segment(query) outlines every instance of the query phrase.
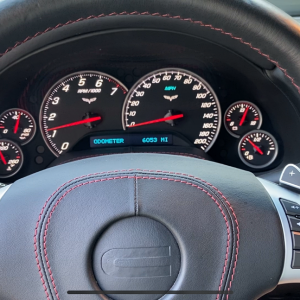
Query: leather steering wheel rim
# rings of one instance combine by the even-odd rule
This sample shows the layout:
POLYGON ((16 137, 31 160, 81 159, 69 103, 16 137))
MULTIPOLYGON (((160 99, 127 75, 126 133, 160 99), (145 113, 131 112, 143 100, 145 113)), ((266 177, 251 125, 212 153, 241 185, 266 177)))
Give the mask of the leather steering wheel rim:
MULTIPOLYGON (((210 40, 235 51, 249 59, 262 68, 271 70, 276 66, 289 81, 292 87, 300 94, 300 59, 298 53, 300 46, 300 26, 290 17, 267 2, 258 0, 249 1, 234 0, 230 1, 218 0, 192 1, 167 0, 143 1, 133 0, 129 2, 120 0, 112 1, 104 0, 98 1, 70 0, 56 1, 37 0, 12 2, 8 0, 0 1, 0 71, 23 57, 46 46, 64 39, 101 30, 127 28, 151 28, 176 31, 193 35, 210 40)), ((259 213, 262 218, 264 213, 269 212, 269 216, 276 225, 277 233, 274 237, 274 244, 277 248, 277 255, 272 258, 279 261, 274 276, 263 290, 260 285, 247 293, 240 290, 229 298, 234 299, 240 299, 241 295, 250 298, 257 297, 275 287, 279 280, 283 261, 282 233, 279 220, 273 205, 267 195, 263 194, 264 201, 263 208, 259 213)), ((119 160, 113 160, 102 158, 91 159, 89 164, 81 175, 90 174, 87 172, 95 169, 92 162, 101 160, 116 166, 111 169, 106 165, 108 172, 118 169, 117 162, 122 166, 121 160, 128 158, 129 163, 128 172, 118 172, 117 176, 146 176, 151 177, 151 167, 142 161, 151 157, 155 162, 156 158, 150 155, 142 155, 134 163, 130 160, 132 156, 121 155, 119 160), (148 175, 132 172, 133 167, 137 169, 143 168, 148 175)), ((46 299, 59 299, 58 294, 59 286, 53 285, 51 268, 47 266, 47 252, 45 257, 39 258, 45 262, 45 270, 37 270, 44 275, 37 279, 43 283, 33 298, 31 289, 25 292, 25 299, 42 299, 46 294, 46 299), (48 283, 43 280, 48 277, 48 283)), ((54 191, 58 187, 72 179, 64 165, 44 172, 45 176, 52 176, 60 167, 63 171, 60 178, 51 183, 47 192, 54 191)), ((3 221, 10 222, 4 214, 6 208, 14 215, 9 199, 17 195, 16 190, 11 189, 1 202, 0 212, 3 221)), ((197 184, 192 180, 188 181, 186 177, 193 176, 193 171, 187 168, 187 172, 171 179, 185 181, 189 184, 197 184)), ((189 158, 167 158, 179 164, 184 171, 184 163, 193 164, 194 160, 189 158)), ((253 183, 261 193, 265 193, 253 176, 244 174, 245 178, 253 183)), ((24 188, 29 181, 30 177, 18 182, 15 187, 24 188)), ((220 289, 228 289, 233 280, 228 274, 227 281, 220 289)), ((235 242, 231 247, 237 244, 237 228, 233 221, 231 231, 235 233, 235 242)), ((227 172, 231 168, 214 165, 218 172, 227 172)), ((232 265, 226 272, 232 276, 235 272, 233 258, 232 265)), ((210 162, 199 162, 199 167, 211 167, 210 162)), ((223 204, 228 211, 226 217, 234 219, 234 214, 230 213, 230 208, 223 204)), ((5 231, 7 227, 0 228, 0 239, 6 236, 5 231)), ((83 165, 79 162, 73 162, 73 171, 83 165)), ((35 252, 30 252, 33 248, 27 251, 35 260, 39 259, 35 252)), ((165 166, 164 171, 169 172, 179 171, 165 166)), ((208 183, 206 187, 209 194, 217 183, 211 187, 208 183)), ((14 296, 9 292, 2 297, 9 299, 14 296)), ((261 255, 267 259, 268 254, 262 248, 261 255)), ((21 208, 17 208, 18 212, 18 217, 22 216, 21 208)), ((32 272, 37 272, 36 265, 32 267, 32 272)), ((8 252, 4 249, 0 257, 8 252)), ((9 236, 5 241, 12 243, 9 236)), ((39 247, 43 248, 41 239, 39 247)), ((239 210, 236 216, 243 213, 239 210)), ((35 230, 45 230, 43 227, 35 230)), ((232 256, 236 255, 233 249, 232 256)), ((160 163, 165 163, 163 158, 160 163)), ((213 178, 211 173, 208 177, 213 178)))
POLYGON ((0 201, 0 242, 5 247, 0 247, 0 270, 5 275, 0 282, 0 299, 45 299, 49 300, 78 299, 101 299, 98 295, 69 294, 68 291, 134 291, 142 294, 122 295, 107 292, 109 299, 168 299, 172 300, 189 299, 232 300, 255 299, 273 289, 279 282, 282 272, 284 260, 284 241, 279 215, 268 193, 258 179, 251 173, 204 160, 173 155, 144 153, 146 154, 117 154, 81 160, 50 168, 17 181, 8 190, 0 201), (159 291, 155 296, 142 291, 159 291), (182 291, 185 295, 175 293, 182 291))
POLYGON ((281 70, 292 85, 300 94, 300 59, 298 53, 300 45, 300 25, 289 16, 279 9, 263 0, 234 0, 230 1, 216 0, 195 1, 165 0, 142 1, 134 0, 127 2, 119 0, 111 2, 107 0, 86 2, 82 0, 64 1, 23 1, 13 2, 6 0, 0 2, 0 68, 3 68, 26 54, 43 46, 61 39, 98 30, 103 30, 102 24, 106 18, 117 17, 109 27, 111 29, 126 25, 129 20, 133 22, 128 26, 135 28, 143 28, 152 27, 174 30, 174 24, 177 24, 175 29, 188 34, 192 32, 200 37, 215 41, 220 44, 230 48, 268 69, 276 67, 281 70), (126 23, 119 23, 117 18, 124 18, 126 23), (150 26, 146 21, 151 17, 150 26), (62 29, 66 30, 65 34, 61 35, 62 29), (44 41, 40 38, 47 35, 44 41), (88 27, 83 25, 89 22, 88 27))

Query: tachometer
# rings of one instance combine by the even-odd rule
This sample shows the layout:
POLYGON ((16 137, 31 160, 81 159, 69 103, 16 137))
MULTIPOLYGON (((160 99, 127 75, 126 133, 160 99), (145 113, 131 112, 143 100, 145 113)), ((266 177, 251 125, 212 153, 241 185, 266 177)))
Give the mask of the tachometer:
POLYGON ((132 88, 128 94, 125 101, 123 111, 123 128, 130 130, 167 131, 182 134, 194 144, 198 146, 204 151, 208 151, 217 137, 220 127, 221 112, 219 102, 215 93, 208 83, 201 77, 187 70, 169 68, 155 71, 140 79, 132 88))
POLYGON ((44 139, 52 152, 58 156, 69 150, 81 139, 87 134, 91 132, 107 130, 117 130, 122 128, 120 117, 122 106, 127 90, 123 84, 111 76, 100 72, 90 71, 85 71, 72 74, 55 83, 46 95, 42 104, 40 114, 40 124, 44 139))

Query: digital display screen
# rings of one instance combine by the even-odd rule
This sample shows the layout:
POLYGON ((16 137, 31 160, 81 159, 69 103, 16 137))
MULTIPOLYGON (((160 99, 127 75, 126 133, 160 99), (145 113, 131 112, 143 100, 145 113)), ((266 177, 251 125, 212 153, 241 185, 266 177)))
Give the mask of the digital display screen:
POLYGON ((98 136, 90 137, 90 147, 93 148, 111 147, 130 146, 156 145, 172 145, 173 141, 172 140, 172 135, 168 134, 128 134, 124 135, 120 135, 102 136, 98 136))

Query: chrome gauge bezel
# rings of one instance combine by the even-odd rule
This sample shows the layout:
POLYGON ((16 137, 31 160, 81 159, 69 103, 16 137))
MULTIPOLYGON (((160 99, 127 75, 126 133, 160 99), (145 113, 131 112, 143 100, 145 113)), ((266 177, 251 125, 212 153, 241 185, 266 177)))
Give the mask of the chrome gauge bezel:
MULTIPOLYGON (((19 108, 11 108, 6 110, 0 114, 0 120, 6 114, 12 111, 21 111, 26 114, 30 117, 33 123, 33 131, 31 137, 29 139, 22 143, 23 142, 17 142, 15 141, 17 144, 23 146, 27 144, 32 141, 32 140, 35 136, 37 129, 37 125, 35 120, 33 116, 26 110, 19 108)), ((3 139, 10 140, 9 138, 7 139, 5 138, 3 139)))
POLYGON ((271 165, 276 159, 278 155, 279 151, 278 147, 278 143, 274 136, 268 132, 263 130, 254 130, 252 131, 251 131, 242 136, 242 137, 239 142, 238 147, 238 153, 241 160, 245 165, 253 169, 262 169, 267 167, 271 165), (263 133, 269 136, 273 141, 275 146, 275 150, 273 158, 267 163, 263 165, 257 166, 251 164, 246 161, 243 156, 241 152, 241 145, 246 136, 250 135, 258 132, 263 133))
POLYGON ((5 176, 1 175, 0 174, 0 178, 4 179, 9 178, 15 175, 19 172, 22 167, 24 163, 24 155, 22 150, 20 146, 21 145, 19 145, 15 142, 11 140, 7 139, 0 139, 0 143, 2 142, 6 142, 12 144, 17 148, 20 153, 21 157, 21 161, 17 169, 12 173, 9 173, 11 174, 5 176))
MULTIPOLYGON (((241 103, 245 104, 249 104, 258 112, 260 120, 259 123, 258 127, 252 130, 258 130, 261 128, 263 120, 263 117, 261 111, 258 107, 257 105, 256 105, 252 102, 245 100, 240 100, 230 104, 230 105, 226 110, 224 114, 223 119, 224 126, 229 134, 234 137, 237 138, 239 138, 243 135, 238 135, 233 133, 228 127, 227 123, 226 122, 226 117, 230 109, 236 105, 240 104, 241 103)), ((246 132, 245 134, 247 134, 246 132)))
MULTIPOLYGON (((195 73, 186 69, 179 68, 173 67, 175 68, 164 68, 158 69, 148 73, 139 79, 138 80, 131 88, 128 92, 124 101, 122 112, 122 125, 124 130, 127 130, 126 126, 125 117, 126 110, 127 104, 130 98, 133 91, 147 79, 152 76, 156 74, 173 71, 175 73, 180 72, 185 73, 194 77, 205 85, 209 90, 213 96, 215 100, 218 113, 218 123, 215 135, 214 136, 210 142, 209 146, 204 150, 202 151, 207 152, 208 152, 214 144, 215 143, 217 138, 218 138, 221 127, 222 121, 222 113, 220 103, 218 98, 214 90, 208 82, 202 77, 195 73)), ((198 148, 197 145, 193 144, 193 146, 198 148)))
POLYGON ((44 105, 50 95, 57 86, 67 80, 68 78, 76 76, 82 74, 90 74, 90 73, 99 75, 107 77, 113 80, 118 84, 128 93, 128 88, 122 82, 111 75, 100 71, 88 70, 82 70, 84 71, 80 71, 72 73, 71 73, 61 78, 54 83, 49 89, 44 97, 40 107, 39 116, 39 125, 42 136, 45 143, 50 151, 57 157, 58 157, 63 154, 56 153, 58 152, 50 145, 50 141, 46 138, 43 125, 43 119, 44 105))

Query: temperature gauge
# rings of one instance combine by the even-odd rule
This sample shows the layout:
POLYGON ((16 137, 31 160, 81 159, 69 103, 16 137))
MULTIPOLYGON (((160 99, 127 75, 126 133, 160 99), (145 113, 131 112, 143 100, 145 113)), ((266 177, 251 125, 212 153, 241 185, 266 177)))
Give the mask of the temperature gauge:
POLYGON ((247 101, 239 101, 234 103, 229 107, 225 113, 225 120, 224 118, 225 127, 229 133, 233 136, 238 138, 246 133, 251 131, 255 129, 260 129, 262 122, 262 115, 258 107, 252 103, 247 101))
POLYGON ((23 163, 23 155, 22 151, 19 146, 15 143, 11 141, 7 140, 0 140, 0 178, 7 178, 12 176, 18 172, 21 168, 23 163))
POLYGON ((243 136, 239 144, 238 152, 241 159, 246 165, 252 168, 264 168, 268 166, 273 163, 277 156, 278 152, 278 146, 277 142, 273 136, 269 133, 265 131, 261 130, 254 130, 243 136))
POLYGON ((18 109, 10 109, 4 112, 0 116, 0 134, 1 138, 10 139, 17 142, 21 145, 24 145, 31 141, 35 134, 36 130, 36 126, 34 118, 26 110, 18 109))

